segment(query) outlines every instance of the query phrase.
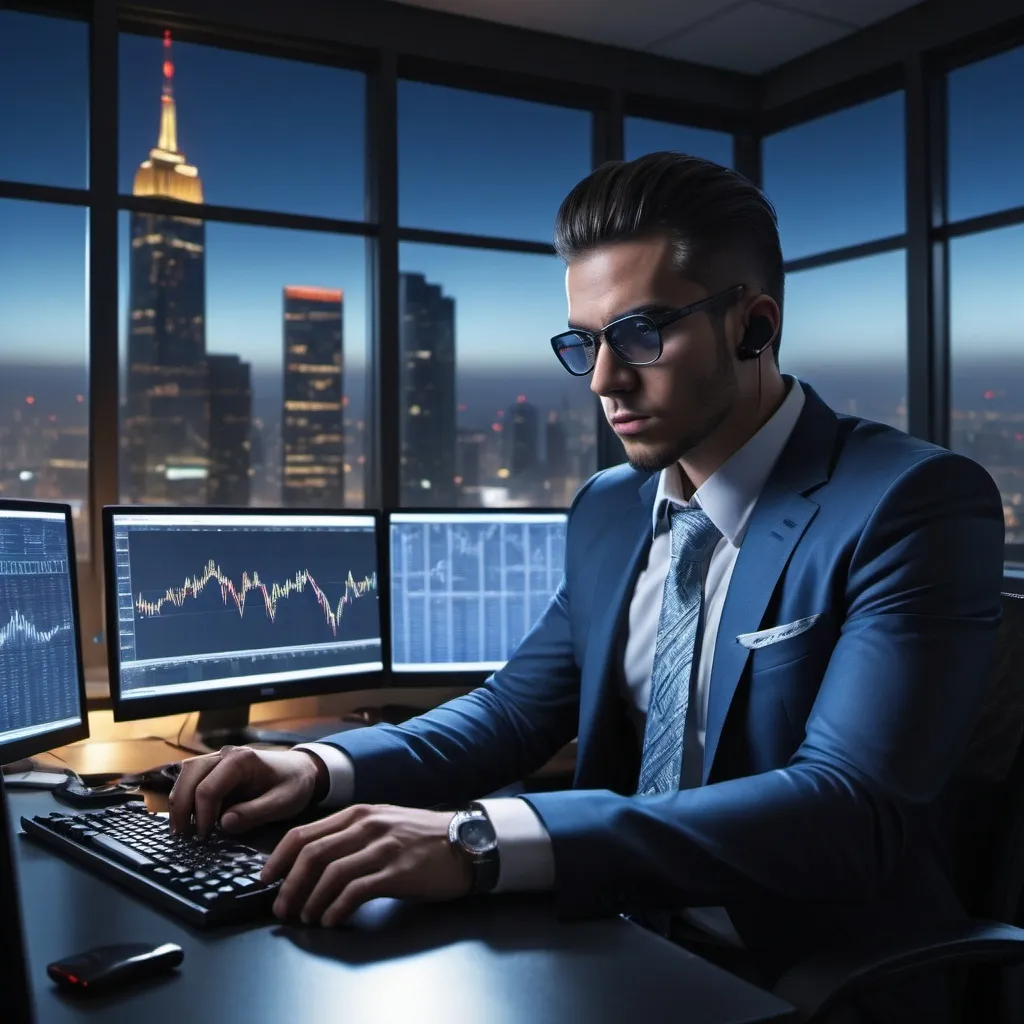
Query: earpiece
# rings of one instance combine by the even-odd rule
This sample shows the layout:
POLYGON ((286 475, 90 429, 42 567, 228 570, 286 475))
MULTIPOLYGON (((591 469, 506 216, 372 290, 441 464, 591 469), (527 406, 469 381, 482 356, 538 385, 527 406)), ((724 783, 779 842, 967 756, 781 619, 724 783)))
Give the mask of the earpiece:
POLYGON ((775 330, 771 320, 764 316, 755 316, 751 318, 742 340, 737 349, 738 359, 745 360, 757 358, 771 345, 775 335, 775 330))

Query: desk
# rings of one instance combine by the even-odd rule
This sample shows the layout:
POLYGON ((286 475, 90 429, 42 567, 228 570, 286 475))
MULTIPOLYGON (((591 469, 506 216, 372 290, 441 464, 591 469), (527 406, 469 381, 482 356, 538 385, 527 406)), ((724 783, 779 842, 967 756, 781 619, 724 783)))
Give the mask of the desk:
MULTIPOLYGON (((479 1021, 483 1024, 610 1024, 631 1021, 731 1024, 789 1020, 789 1006, 661 938, 621 919, 576 923, 557 922, 546 899, 509 896, 419 907, 381 899, 364 906, 347 928, 334 931, 269 923, 201 932, 155 910, 131 894, 48 851, 22 835, 14 835, 29 959, 39 1024, 97 1021, 103 1024, 158 1024, 196 1020, 197 1024, 295 1024, 337 1022, 348 1024, 425 1024, 479 1021), (131 940, 179 943, 186 952, 179 974, 119 995, 75 1001, 60 995, 44 973, 46 963, 96 945, 131 940)), ((61 808, 47 791, 8 791, 12 820, 61 808)))

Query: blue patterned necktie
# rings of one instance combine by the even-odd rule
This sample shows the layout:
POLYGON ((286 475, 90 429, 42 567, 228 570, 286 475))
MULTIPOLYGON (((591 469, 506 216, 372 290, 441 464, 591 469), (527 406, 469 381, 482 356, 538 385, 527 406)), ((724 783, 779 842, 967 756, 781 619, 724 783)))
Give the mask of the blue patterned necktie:
POLYGON ((637 793, 644 796, 679 790, 682 767, 685 724, 699 631, 702 626, 702 600, 704 576, 714 550, 722 535, 702 509, 671 506, 671 563, 665 582, 652 671, 648 709, 637 793))

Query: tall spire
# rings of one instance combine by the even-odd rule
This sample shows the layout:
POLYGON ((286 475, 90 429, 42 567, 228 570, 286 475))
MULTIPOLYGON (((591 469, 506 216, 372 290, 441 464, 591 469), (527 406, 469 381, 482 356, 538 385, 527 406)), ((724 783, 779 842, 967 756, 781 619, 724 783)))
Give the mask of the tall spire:
POLYGON ((173 81, 174 67, 171 57, 171 30, 165 30, 163 40, 163 48, 164 58, 162 67, 164 77, 161 101, 161 114, 159 140, 157 145, 159 149, 167 153, 177 153, 176 110, 173 95, 173 81))
POLYGON ((202 185, 196 167, 188 164, 183 153, 178 149, 176 107, 173 92, 174 65, 171 56, 171 31, 165 30, 163 37, 163 79, 159 139, 156 147, 150 151, 149 158, 142 163, 136 173, 133 190, 134 195, 164 196, 186 202, 201 203, 203 199, 202 185))

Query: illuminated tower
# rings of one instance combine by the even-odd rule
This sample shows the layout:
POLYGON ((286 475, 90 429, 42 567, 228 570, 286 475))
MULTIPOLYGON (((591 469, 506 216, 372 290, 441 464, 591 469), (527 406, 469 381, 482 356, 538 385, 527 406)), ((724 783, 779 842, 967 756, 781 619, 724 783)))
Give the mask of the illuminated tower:
POLYGON ((284 290, 284 356, 282 432, 283 464, 282 502, 285 506, 342 507, 344 503, 343 364, 343 294, 341 290, 306 286, 287 286, 284 290))
MULTIPOLYGON (((127 348, 127 399, 122 432, 122 497, 131 502, 201 503, 208 499, 209 451, 209 398, 205 336, 205 223, 184 207, 181 214, 132 213, 127 348)), ((202 185, 197 172, 178 147, 170 32, 165 32, 159 142, 136 172, 132 194, 165 198, 192 205, 203 203, 202 185)))
POLYGON ((402 273, 399 280, 401 370, 401 485, 402 503, 406 505, 453 505, 457 503, 456 466, 455 299, 444 295, 441 286, 429 283, 422 274, 402 273))

